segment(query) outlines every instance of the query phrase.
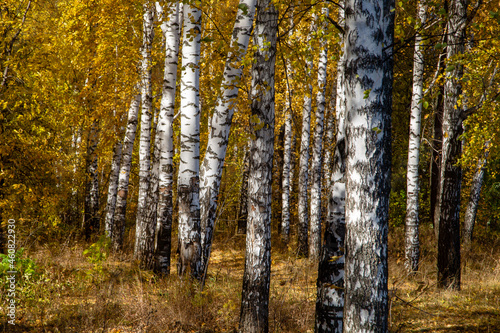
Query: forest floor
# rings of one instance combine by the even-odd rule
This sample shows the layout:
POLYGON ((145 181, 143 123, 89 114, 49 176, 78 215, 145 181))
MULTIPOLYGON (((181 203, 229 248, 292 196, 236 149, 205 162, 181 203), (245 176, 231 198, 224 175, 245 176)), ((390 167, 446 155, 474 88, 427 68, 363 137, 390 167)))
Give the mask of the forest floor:
MULTIPOLYGON (((175 263, 169 277, 159 277, 148 271, 140 270, 128 255, 102 255, 103 242, 97 243, 88 252, 89 244, 71 245, 67 242, 30 248, 24 255, 22 263, 26 269, 21 280, 17 281, 17 303, 15 327, 6 323, 6 295, 2 292, 0 315, 0 332, 234 332, 238 325, 244 260, 244 236, 230 236, 217 235, 206 284, 203 291, 188 279, 181 281, 175 274, 175 263)), ((418 274, 410 277, 404 273, 402 235, 390 236, 389 294, 390 298, 390 332, 500 332, 500 237, 491 235, 482 237, 472 245, 476 251, 463 253, 461 291, 436 290, 435 250, 432 245, 432 229, 423 228, 422 262, 418 274)), ((271 332, 313 332, 316 291, 317 264, 294 256, 292 246, 286 248, 279 244, 273 244, 269 323, 271 332)))

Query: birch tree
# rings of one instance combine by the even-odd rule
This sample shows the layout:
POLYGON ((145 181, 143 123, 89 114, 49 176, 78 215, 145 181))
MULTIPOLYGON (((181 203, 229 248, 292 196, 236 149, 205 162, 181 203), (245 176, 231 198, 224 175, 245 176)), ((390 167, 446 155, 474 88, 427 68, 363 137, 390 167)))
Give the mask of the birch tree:
MULTIPOLYGON (((299 183, 298 206, 298 218, 299 222, 298 233, 298 252, 299 256, 308 256, 308 232, 309 226, 308 203, 308 194, 309 160, 310 154, 309 150, 310 138, 311 109, 312 105, 312 85, 309 83, 310 75, 313 65, 311 59, 307 59, 305 69, 306 70, 307 88, 304 94, 303 108, 302 113, 302 126, 300 150, 299 169, 299 183)), ((314 24, 312 24, 310 30, 314 31, 314 24)))
MULTIPOLYGON (((315 324, 315 332, 332 332, 341 333, 343 329, 344 289, 344 276, 345 254, 344 248, 345 232, 345 197, 346 181, 345 168, 346 154, 345 145, 346 133, 345 120, 346 114, 345 95, 345 55, 342 51, 337 65, 335 114, 336 112, 336 142, 333 159, 332 173, 330 178, 328 202, 328 211, 325 223, 324 241, 321 251, 318 270, 315 324)), ((345 23, 343 9, 339 8, 338 21, 339 26, 344 27, 345 23)), ((344 39, 344 33, 340 32, 340 45, 344 39)))
POLYGON ((274 72, 278 23, 278 13, 270 0, 257 0, 257 14, 254 37, 254 43, 257 47, 254 56, 254 63, 252 68, 251 117, 250 170, 248 188, 248 215, 245 262, 239 329, 240 332, 268 332, 269 293, 271 262, 271 229, 272 173, 274 146, 274 72))
MULTIPOLYGON (((314 140, 312 162, 311 169, 312 173, 312 177, 310 195, 310 225, 309 258, 317 260, 320 254, 321 242, 321 201, 322 163, 323 141, 323 130, 324 116, 326 104, 325 98, 327 73, 328 53, 327 44, 323 35, 320 39, 320 52, 318 62, 318 80, 317 78, 318 91, 316 97, 316 122, 314 130, 314 140)), ((323 8, 321 12, 321 16, 328 17, 328 8, 323 8)), ((319 32, 325 34, 326 26, 326 19, 323 18, 322 31, 319 32)))
POLYGON ((250 170, 249 159, 250 155, 249 154, 248 148, 246 148, 244 159, 244 164, 242 177, 242 181, 240 193, 240 199, 238 217, 238 223, 237 234, 246 234, 248 214, 248 178, 250 170))
POLYGON ((113 150, 113 154, 110 174, 109 178, 108 193, 106 209, 105 226, 105 233, 108 238, 112 239, 112 234, 114 227, 114 218, 116 206, 118 184, 119 172, 122 153, 122 143, 120 139, 115 145, 113 150))
POLYGON ((151 152, 150 154, 151 140, 152 104, 151 61, 151 51, 154 34, 154 8, 152 2, 146 1, 143 6, 143 41, 141 49, 141 62, 140 66, 141 80, 141 97, 142 101, 141 112, 141 128, 139 152, 139 186, 136 221, 136 234, 134 252, 134 257, 140 261, 142 266, 149 267, 152 265, 153 255, 153 249, 154 225, 149 224, 147 200, 150 183, 151 163, 151 152))
POLYGON ((217 200, 228 142, 231 125, 239 89, 239 84, 242 73, 243 67, 241 62, 246 53, 252 28, 255 11, 256 0, 240 0, 230 46, 224 70, 220 94, 210 122, 210 129, 207 147, 201 171, 201 189, 200 193, 201 203, 202 237, 202 268, 205 276, 208 265, 208 261, 210 256, 217 205, 217 200))
POLYGON ((129 179, 131 166, 133 148, 135 139, 138 120, 138 115, 141 102, 141 95, 139 93, 132 99, 128 113, 127 125, 123 142, 122 157, 118 180, 117 197, 113 230, 111 232, 113 247, 116 252, 122 248, 125 229, 126 209, 127 203, 129 179))
POLYGON ((345 72, 347 129, 346 134, 347 150, 346 169, 347 173, 346 194, 346 280, 344 318, 344 332, 386 332, 388 328, 388 291, 387 287, 388 269, 387 263, 388 257, 387 249, 391 151, 390 147, 392 95, 392 53, 394 21, 394 3, 389 0, 366 0, 362 1, 348 0, 345 7, 345 49, 346 63, 345 72))
POLYGON ((183 38, 180 95, 181 120, 180 157, 178 179, 179 232, 179 251, 178 274, 184 276, 189 266, 191 276, 197 279, 201 278, 200 207, 199 194, 199 172, 200 152, 199 148, 200 134, 199 74, 200 47, 201 33, 201 12, 199 4, 195 5, 192 1, 183 5, 183 38))
POLYGON ((419 23, 415 37, 413 72, 413 85, 411 107, 407 173, 407 196, 405 226, 406 226, 405 237, 405 267, 410 272, 418 271, 420 250, 419 237, 419 168, 420 146, 421 117, 423 90, 424 59, 423 48, 423 40, 419 30, 426 24, 426 15, 427 5, 425 0, 421 0, 418 7, 418 19, 419 23))
POLYGON ((165 40, 165 53, 164 72, 160 110, 157 131, 158 135, 159 157, 159 192, 157 210, 157 215, 155 241, 157 264, 156 269, 167 276, 170 272, 171 234, 172 224, 173 202, 173 159, 174 155, 173 138, 173 124, 175 109, 175 101, 179 44, 180 35, 179 16, 179 2, 174 2, 169 4, 168 13, 170 14, 169 18, 162 23, 161 27, 165 40))
POLYGON ((88 242, 92 233, 97 231, 99 227, 99 191, 98 162, 98 157, 96 151, 98 143, 99 131, 99 125, 97 120, 94 120, 91 125, 89 132, 87 141, 86 170, 84 214, 83 229, 85 238, 88 242))
POLYGON ((455 59, 463 53, 465 42, 465 34, 467 15, 467 0, 453 0, 449 5, 448 25, 447 72, 444 90, 443 137, 438 201, 436 205, 436 211, 435 215, 438 219, 438 287, 445 288, 460 289, 460 220, 459 216, 460 208, 461 179, 462 175, 461 168, 457 163, 461 154, 462 114, 463 110, 458 101, 462 91, 460 80, 463 74, 463 66, 455 59))

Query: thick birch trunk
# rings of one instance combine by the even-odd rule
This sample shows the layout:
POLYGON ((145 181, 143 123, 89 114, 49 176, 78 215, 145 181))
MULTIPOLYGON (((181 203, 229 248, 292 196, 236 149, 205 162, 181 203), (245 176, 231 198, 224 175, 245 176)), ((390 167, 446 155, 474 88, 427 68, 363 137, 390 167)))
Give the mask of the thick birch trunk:
POLYGON ((83 228, 85 239, 90 240, 91 235, 99 230, 99 176, 97 171, 98 165, 98 157, 96 153, 96 150, 98 143, 99 130, 97 121, 94 121, 91 126, 87 142, 86 171, 86 189, 85 196, 84 215, 83 228))
POLYGON ((113 154, 111 169, 109 178, 108 193, 106 209, 105 225, 105 229, 106 237, 112 239, 112 234, 114 230, 114 220, 116 205, 117 196, 118 182, 122 152, 122 142, 120 141, 114 145, 113 154))
MULTIPOLYGON (((420 249, 419 238, 419 168, 420 146, 421 117, 423 90, 424 58, 422 35, 417 31, 415 37, 415 42, 413 72, 413 88, 411 106, 409 141, 407 172, 407 202, 405 224, 406 228, 405 235, 405 266, 408 272, 414 272, 418 270, 420 249)), ((427 7, 425 0, 421 0, 418 9, 418 18, 421 27, 425 24, 427 7)))
POLYGON ((139 152, 139 185, 136 224, 136 234, 134 252, 134 257, 140 261, 141 266, 151 268, 153 258, 154 228, 148 217, 148 193, 151 175, 151 152, 150 154, 151 140, 152 104, 151 63, 151 51, 154 34, 154 9, 152 4, 147 0, 144 5, 143 28, 143 43, 141 49, 141 95, 142 100, 141 117, 141 128, 139 152))
MULTIPOLYGON (((344 70, 345 66, 345 56, 343 52, 337 65, 336 104, 335 108, 336 114, 336 142, 333 160, 333 168, 331 176, 331 184, 329 184, 328 211, 325 223, 324 241, 322 246, 318 271, 315 328, 315 332, 329 332, 342 333, 343 327, 344 289, 344 273, 345 257, 344 244, 346 227, 345 222, 345 175, 346 147, 345 137, 346 133, 345 120, 346 115, 344 70)), ((341 27, 345 25, 343 9, 339 9, 339 15, 338 22, 341 27)))
POLYGON ((173 206, 173 158, 174 154, 173 141, 173 122, 174 114, 178 59, 179 41, 180 37, 179 14, 179 2, 174 2, 169 5, 170 18, 162 25, 162 30, 164 34, 166 47, 165 54, 165 62, 162 95, 157 133, 160 156, 159 157, 159 192, 157 212, 156 231, 156 270, 166 275, 170 274, 171 250, 171 237, 173 206))
POLYGON ((234 25, 230 48, 226 61, 220 95, 210 122, 210 132, 206 152, 201 171, 201 186, 200 197, 201 201, 202 245, 202 268, 205 275, 208 267, 208 261, 210 256, 217 206, 217 200, 228 142, 231 125, 239 89, 239 84, 243 68, 241 61, 247 50, 254 17, 256 0, 240 0, 234 25))
POLYGON ((479 200, 485 172, 487 159, 488 155, 488 151, 489 141, 486 144, 486 151, 483 158, 478 162, 478 165, 473 177, 471 185, 469 199, 466 210, 464 222, 464 242, 469 249, 472 242, 473 236, 473 232, 479 200))
POLYGON ((181 138, 180 143, 181 147, 178 180, 179 220, 179 251, 178 274, 184 276, 189 266, 192 278, 200 279, 202 274, 201 267, 200 212, 199 189, 199 170, 200 154, 199 150, 200 130, 199 79, 200 44, 201 34, 201 10, 190 3, 183 5, 184 15, 181 84, 180 90, 181 98, 181 138))
POLYGON ((257 4, 257 14, 254 38, 254 43, 257 47, 254 57, 255 61, 252 70, 251 112, 252 116, 251 127, 253 138, 250 149, 250 169, 248 189, 248 217, 245 261, 239 331, 244 333, 257 332, 268 332, 269 293, 271 264, 271 231, 272 173, 274 146, 274 74, 278 20, 278 14, 271 1, 267 0, 259 0, 257 4))
MULTIPOLYGON (((459 290, 461 274, 460 265, 460 198, 462 173, 461 168, 457 163, 461 153, 461 143, 460 136, 462 132, 462 107, 457 103, 462 91, 460 81, 463 73, 462 64, 452 64, 456 67, 447 73, 444 90, 443 139, 441 167, 441 176, 435 215, 439 219, 438 248, 438 287, 459 290)), ((464 50, 467 2, 466 0, 453 0, 450 5, 448 24, 448 36, 447 59, 451 61, 464 50)), ((453 65, 448 62, 448 66, 453 65)))
MULTIPOLYGON (((318 260, 320 254, 321 242, 321 214, 322 162, 323 140, 323 127, 326 102, 325 100, 328 53, 327 45, 323 36, 320 41, 321 47, 318 64, 318 90, 316 98, 316 122, 314 132, 314 143, 311 169, 312 171, 312 179, 310 193, 310 224, 309 259, 318 260)), ((324 8, 321 14, 326 17, 328 14, 328 9, 324 8)), ((327 28, 324 25, 323 29, 327 28)))
POLYGON ((345 45, 346 65, 345 69, 347 129, 347 158, 346 169, 347 173, 346 194, 346 276, 344 332, 386 332, 388 328, 388 291, 387 287, 388 271, 387 255, 388 217, 390 185, 392 84, 392 51, 394 22, 393 1, 369 0, 362 1, 348 0, 346 4, 346 38, 345 45))
POLYGON ((112 234, 113 247, 115 251, 121 250, 123 243, 125 230, 126 208, 128 193, 128 188, 132 157, 133 148, 135 139, 138 120, 138 114, 141 101, 141 95, 137 95, 132 99, 128 114, 127 126, 123 142, 122 157, 118 182, 117 197, 114 221, 114 228, 112 234))

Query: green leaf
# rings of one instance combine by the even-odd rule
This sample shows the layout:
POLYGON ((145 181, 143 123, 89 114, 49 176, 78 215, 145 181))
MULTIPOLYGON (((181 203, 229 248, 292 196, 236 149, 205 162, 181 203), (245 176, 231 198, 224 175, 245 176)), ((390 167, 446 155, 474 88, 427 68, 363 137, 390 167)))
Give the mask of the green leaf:
POLYGON ((379 134, 383 131, 379 128, 377 127, 373 127, 375 128, 372 128, 372 131, 377 132, 375 133, 379 134))
POLYGON ((427 101, 424 101, 423 104, 423 108, 426 109, 428 108, 429 104, 427 101))
POLYGON ((454 70, 455 70, 455 66, 453 65, 449 65, 445 70, 446 72, 450 72, 454 70))
POLYGON ((238 6, 238 8, 242 11, 244 15, 247 15, 248 13, 248 6, 246 4, 242 3, 241 2, 238 6))
POLYGON ((362 98, 366 99, 368 98, 371 91, 371 89, 368 89, 364 91, 364 97, 362 98))

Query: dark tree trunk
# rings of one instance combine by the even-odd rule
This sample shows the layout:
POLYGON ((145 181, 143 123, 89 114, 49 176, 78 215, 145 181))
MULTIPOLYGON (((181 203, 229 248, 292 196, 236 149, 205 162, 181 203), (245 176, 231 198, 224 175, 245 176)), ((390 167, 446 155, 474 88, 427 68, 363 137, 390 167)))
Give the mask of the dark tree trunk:
POLYGON ((249 152, 247 151, 244 158, 244 168, 242 177, 242 181, 240 195, 239 211, 238 216, 238 221, 237 234, 246 234, 247 223, 248 211, 248 188, 249 166, 249 152))
POLYGON ((98 142, 98 124, 95 120, 91 126, 87 142, 86 171, 86 186, 85 195, 84 214, 83 229, 85 240, 89 241, 92 234, 98 231, 99 227, 99 181, 97 169, 98 165, 96 150, 98 142))

